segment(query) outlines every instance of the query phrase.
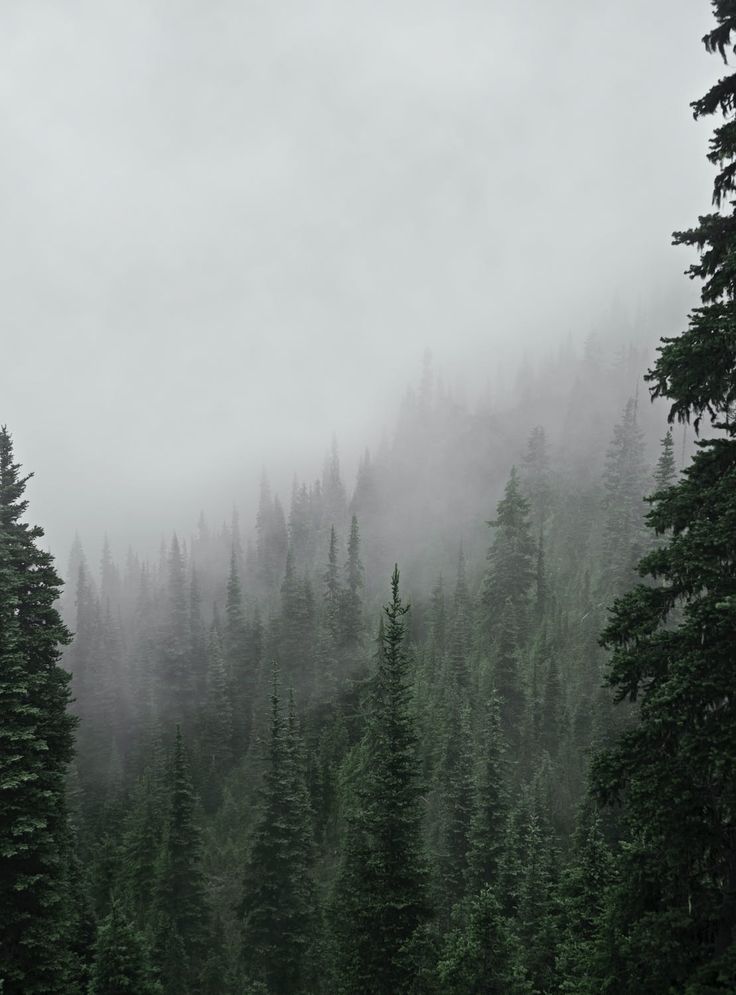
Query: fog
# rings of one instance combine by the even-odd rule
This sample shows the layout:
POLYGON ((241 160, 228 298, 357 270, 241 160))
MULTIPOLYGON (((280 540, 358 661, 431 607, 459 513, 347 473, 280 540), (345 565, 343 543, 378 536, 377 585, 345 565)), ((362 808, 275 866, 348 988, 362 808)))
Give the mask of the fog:
POLYGON ((709 24, 707 4, 676 0, 617 3, 468 2, 316 3, 11 2, 0 9, 0 191, 0 418, 14 434, 17 456, 37 474, 30 491, 34 519, 45 525, 52 549, 64 556, 75 529, 94 550, 107 530, 114 544, 153 546, 165 530, 190 528, 202 507, 216 519, 251 505, 263 466, 286 489, 293 472, 313 479, 335 433, 350 483, 361 451, 390 429, 405 384, 417 376, 427 347, 446 383, 458 392, 490 393, 525 360, 529 363, 607 322, 621 321, 650 344, 661 332, 679 332, 691 296, 681 274, 690 259, 670 246, 670 231, 691 224, 708 205, 710 173, 704 158, 707 128, 693 125, 688 105, 713 78, 714 66, 697 41, 709 24))

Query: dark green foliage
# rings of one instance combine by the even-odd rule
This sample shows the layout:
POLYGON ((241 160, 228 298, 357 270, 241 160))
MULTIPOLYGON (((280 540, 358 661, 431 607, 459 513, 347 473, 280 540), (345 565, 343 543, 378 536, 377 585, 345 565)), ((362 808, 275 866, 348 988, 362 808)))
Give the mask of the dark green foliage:
MULTIPOLYGON (((696 229, 675 235, 675 242, 698 246, 702 258, 689 272, 703 281, 702 306, 693 312, 688 330, 676 339, 665 339, 649 377, 654 395, 670 399, 670 420, 695 421, 696 430, 706 414, 721 434, 699 441, 693 461, 676 484, 657 494, 647 521, 665 540, 642 560, 638 570, 653 583, 639 585, 615 603, 603 640, 614 651, 608 680, 619 698, 638 702, 639 724, 625 733, 618 746, 596 758, 593 785, 603 801, 623 800, 627 840, 620 856, 620 879, 609 916, 618 954, 610 966, 618 990, 653 993, 679 991, 697 993, 733 990, 736 941, 736 716, 733 692, 736 613, 736 430, 732 417, 736 388, 736 219, 733 209, 701 218, 696 229)), ((734 188, 734 108, 736 73, 719 81, 694 107, 697 116, 722 111, 728 120, 715 130, 709 158, 719 166, 713 201, 719 205, 734 188)), ((705 37, 706 48, 724 55, 736 26, 734 3, 718 0, 712 4, 719 25, 705 37)))
POLYGON ((165 993, 172 995, 186 995, 197 992, 201 972, 211 935, 210 916, 205 896, 201 857, 201 835, 195 819, 195 799, 181 732, 177 727, 173 759, 168 777, 169 787, 168 816, 158 870, 155 899, 155 922, 156 954, 165 993))
POLYGON ((643 496, 647 488, 643 452, 643 437, 637 421, 637 403, 631 398, 625 406, 621 420, 616 426, 607 454, 604 475, 605 501, 605 519, 602 548, 603 580, 606 592, 621 593, 635 578, 635 565, 644 548, 644 520, 645 506, 643 496))
POLYGON ((100 924, 98 931, 94 963, 89 988, 89 995, 154 995, 161 992, 161 988, 154 980, 149 957, 143 937, 125 917, 119 903, 113 902, 110 912, 100 924))
POLYGON ((385 609, 384 630, 370 702, 366 733, 361 746, 360 777, 349 823, 336 902, 336 920, 339 931, 341 977, 344 991, 377 995, 399 995, 410 990, 412 970, 406 947, 416 930, 428 917, 425 856, 423 849, 419 795, 417 741, 410 706, 409 668, 405 647, 405 616, 409 607, 402 604, 399 592, 399 571, 395 567, 391 582, 392 600, 385 609))
POLYGON ((360 558, 360 538, 357 518, 354 514, 352 518, 348 543, 348 557, 345 567, 345 589, 342 597, 340 626, 343 645, 349 648, 356 648, 361 638, 363 630, 363 621, 361 591, 364 583, 363 570, 363 565, 360 558))
POLYGON ((304 765, 293 706, 290 702, 288 717, 284 718, 280 695, 278 672, 274 670, 271 700, 271 721, 266 768, 263 779, 259 817, 255 827, 244 875, 243 895, 239 910, 242 921, 242 962, 249 980, 263 982, 273 995, 294 995, 309 991, 315 930, 315 902, 311 875, 313 858, 310 811, 304 776, 304 765))
POLYGON ((467 880, 470 892, 478 892, 484 885, 495 885, 498 879, 508 811, 508 790, 504 743, 501 730, 499 700, 494 697, 485 704, 475 771, 473 808, 470 823, 467 869, 467 880))
POLYGON ((476 896, 468 901, 458 912, 459 922, 446 937, 437 970, 443 995, 526 995, 532 991, 518 965, 519 951, 509 920, 503 916, 497 899, 491 887, 484 886, 476 896))
POLYGON ((61 583, 50 555, 37 547, 44 531, 21 521, 28 505, 23 496, 28 478, 20 475, 20 465, 14 462, 11 436, 4 427, 0 431, 0 793, 0 972, 4 995, 32 995, 64 991, 69 964, 67 944, 72 923, 65 891, 70 842, 64 800, 66 768, 71 758, 74 721, 67 712, 69 675, 58 665, 61 647, 70 637, 55 607, 61 583))

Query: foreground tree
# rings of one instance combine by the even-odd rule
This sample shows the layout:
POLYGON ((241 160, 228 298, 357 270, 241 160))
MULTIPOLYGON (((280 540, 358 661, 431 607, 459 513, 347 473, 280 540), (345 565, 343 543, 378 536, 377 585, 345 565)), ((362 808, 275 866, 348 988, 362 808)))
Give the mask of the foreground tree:
MULTIPOLYGON (((674 235, 677 244, 698 246, 702 259, 689 269, 692 278, 703 280, 702 305, 693 311, 688 330, 677 338, 664 340, 649 378, 653 396, 671 400, 670 420, 693 421, 697 432, 706 415, 718 434, 698 442, 696 456, 675 485, 657 494, 647 521, 666 540, 640 562, 639 571, 655 583, 641 584, 616 602, 603 640, 614 651, 609 680, 619 699, 639 701, 640 723, 613 750, 597 757, 593 781, 602 800, 624 799, 628 842, 621 859, 622 871, 610 916, 618 956, 607 966, 610 990, 643 993, 733 991, 736 968, 736 703, 734 692, 734 647, 736 643, 736 391, 736 214, 732 208, 701 217, 697 228, 674 235)), ((736 73, 721 79, 694 107, 696 118, 721 111, 727 120, 714 131, 709 158, 719 166, 713 197, 717 207, 736 190, 736 73)), ((736 6, 732 0, 714 0, 717 27, 704 38, 707 50, 725 55, 736 29, 736 6)))
POLYGON ((0 986, 5 995, 66 992, 67 943, 70 920, 66 890, 68 863, 68 838, 64 794, 66 769, 72 754, 74 719, 67 713, 69 675, 59 667, 60 647, 69 641, 69 635, 55 607, 61 584, 51 556, 36 546, 44 530, 21 521, 28 505, 23 496, 28 478, 20 475, 20 465, 14 462, 12 440, 5 427, 0 429, 0 986))
POLYGON ((427 920, 426 875, 419 802, 418 751, 410 700, 411 692, 408 661, 404 645, 406 612, 410 609, 402 603, 399 592, 399 570, 395 567, 391 582, 392 600, 384 610, 385 622, 365 735, 362 745, 362 766, 355 807, 349 826, 336 904, 344 991, 377 995, 399 995, 410 990, 412 967, 408 946, 418 927, 427 920))

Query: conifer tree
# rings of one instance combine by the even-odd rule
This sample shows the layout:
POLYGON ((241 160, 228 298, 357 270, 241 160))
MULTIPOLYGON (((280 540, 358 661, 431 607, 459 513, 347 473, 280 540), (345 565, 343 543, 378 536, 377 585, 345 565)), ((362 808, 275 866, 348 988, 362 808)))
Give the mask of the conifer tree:
POLYGON ((324 575, 324 594, 323 603, 324 607, 325 627, 334 644, 339 640, 341 591, 339 580, 339 573, 337 559, 337 539, 334 525, 331 526, 327 568, 324 575))
POLYGON ((636 562, 643 549, 646 479, 643 451, 643 435, 638 424, 636 399, 631 398, 626 403, 620 422, 615 426, 612 440, 607 453, 603 480, 605 491, 605 518, 602 550, 603 574, 605 589, 616 594, 622 592, 633 579, 636 562))
POLYGON ((470 821, 467 878, 469 890, 477 892, 485 885, 496 886, 498 877, 508 811, 507 782, 505 766, 505 746, 501 732, 500 711, 498 698, 494 696, 485 704, 478 756, 475 767, 473 808, 470 821))
POLYGON ((473 896, 462 910, 464 917, 449 933, 445 939, 438 965, 438 976, 442 995, 531 995, 532 990, 519 966, 520 953, 509 920, 503 914, 493 888, 484 886, 477 895, 473 896))
POLYGON ((354 648, 359 644, 363 630, 363 623, 361 590, 364 582, 363 575, 363 565, 360 558, 360 536, 357 518, 354 514, 352 517, 348 545, 348 558, 345 566, 346 584, 342 599, 341 628, 343 645, 349 648, 354 648))
POLYGON ((467 583, 464 551, 461 547, 459 552, 456 582, 453 603, 453 612, 448 652, 449 665, 457 685, 461 689, 467 688, 469 680, 469 661, 471 637, 471 601, 467 583))
POLYGON ((252 710, 256 679, 255 667, 249 650, 247 624, 243 604, 242 590, 236 552, 234 547, 231 552, 229 573, 226 592, 224 631, 222 643, 224 663, 230 686, 231 704, 232 744, 237 755, 244 753, 250 740, 252 721, 252 710))
POLYGON ((210 938, 210 919, 205 895, 201 859, 202 843, 195 817, 195 799, 181 732, 177 726, 174 751, 169 778, 169 811, 156 888, 156 949, 165 995, 194 995, 199 990, 200 976, 210 938))
POLYGON ((495 529, 494 539, 488 553, 488 569, 485 577, 482 597, 488 631, 492 638, 502 629, 504 624, 511 624, 519 635, 525 631, 529 593, 534 581, 535 545, 530 533, 529 512, 529 503, 521 491, 518 474, 514 466, 505 489, 504 496, 497 504, 497 518, 488 524, 495 529), (506 617, 510 612, 511 618, 506 622, 506 617))
POLYGON ((407 950, 412 936, 429 915, 426 893, 426 868, 421 829, 417 743, 410 703, 411 687, 405 646, 405 616, 409 608, 402 603, 399 591, 399 570, 395 567, 391 582, 392 599, 384 609, 385 623, 362 752, 362 763, 354 811, 350 820, 336 902, 341 930, 339 940, 342 975, 347 991, 378 995, 399 995, 410 990, 412 967, 407 950))
POLYGON ((202 737, 202 763, 205 780, 205 797, 210 807, 215 807, 220 797, 219 787, 223 774, 232 759, 233 725, 233 714, 220 636, 215 623, 211 627, 207 656, 208 662, 202 737))
POLYGON ((670 427, 661 442, 661 449, 654 473, 655 492, 663 491, 674 483, 677 475, 674 453, 673 437, 671 428, 670 427))
MULTIPOLYGON (((640 721, 612 750, 597 757, 593 784, 602 800, 624 799, 628 842, 620 860, 620 882, 612 912, 624 957, 608 966, 621 991, 655 993, 677 991, 700 993, 731 990, 736 976, 736 703, 733 692, 733 665, 736 634, 736 430, 736 216, 733 205, 700 218, 697 228, 675 234, 675 243, 698 247, 701 260, 689 268, 691 277, 702 281, 701 305, 692 312, 688 329, 678 337, 663 340, 656 362, 647 377, 653 396, 670 399, 669 420, 692 421, 697 432, 706 416, 716 433, 698 441, 696 454, 675 485, 656 496, 647 523, 667 539, 640 562, 639 573, 655 583, 639 585, 615 602, 604 640, 613 653, 608 680, 618 699, 638 700, 640 721)), ((710 160, 718 166, 713 199, 717 208, 736 191, 736 74, 729 74, 693 105, 696 117, 724 113, 711 141, 710 160)), ((736 13, 732 0, 717 0, 712 4, 717 24, 703 39, 709 52, 733 51, 736 13)))
POLYGON ((117 901, 113 901, 111 910, 99 926, 93 966, 88 995, 154 995, 161 992, 161 988, 155 981, 143 937, 125 917, 117 901))
POLYGON ((310 947, 314 926, 314 903, 311 879, 311 843, 310 820, 293 704, 285 720, 281 703, 278 671, 274 669, 271 699, 271 722, 267 762, 261 794, 261 808, 245 870, 243 896, 239 909, 243 922, 242 958, 249 980, 262 981, 273 995, 297 995, 308 990, 310 947))
POLYGON ((189 623, 184 558, 178 539, 175 534, 171 541, 167 562, 167 612, 164 641, 161 653, 161 670, 158 690, 160 715, 170 727, 189 720, 193 701, 193 682, 190 653, 189 623))
POLYGON ((0 973, 4 995, 55 995, 66 990, 70 917, 66 894, 69 837, 64 800, 66 770, 72 754, 74 719, 67 713, 69 676, 59 665, 60 649, 70 638, 55 606, 61 584, 50 554, 37 547, 44 531, 23 521, 28 503, 24 496, 28 476, 23 477, 14 458, 12 440, 5 426, 0 429, 0 791, 0 973))

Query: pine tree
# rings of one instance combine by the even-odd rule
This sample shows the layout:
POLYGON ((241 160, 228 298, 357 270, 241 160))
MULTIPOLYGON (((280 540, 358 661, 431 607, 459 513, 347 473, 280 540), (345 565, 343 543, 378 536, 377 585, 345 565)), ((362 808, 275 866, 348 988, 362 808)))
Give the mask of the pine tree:
POLYGON ((501 731, 499 700, 494 696, 485 705, 478 757, 476 763, 474 782, 474 800, 470 823, 467 880, 469 890, 477 892, 485 885, 496 886, 498 876, 508 811, 507 778, 505 767, 505 746, 501 731))
POLYGON ((471 715, 468 705, 461 705, 455 691, 447 705, 443 747, 437 771, 440 783, 440 849, 438 867, 441 883, 442 902, 447 913, 463 897, 468 867, 474 795, 471 715))
POLYGON ((459 688, 463 689, 467 688, 469 680, 469 661, 471 637, 471 601, 467 583, 464 551, 461 547, 459 552, 456 582, 453 603, 453 611, 451 627, 451 636, 448 648, 448 659, 450 667, 459 688))
POLYGON ((549 450, 543 426, 535 426, 528 439, 527 450, 522 460, 522 474, 525 493, 530 503, 530 511, 535 533, 542 531, 550 510, 551 498, 551 491, 549 461, 549 450))
POLYGON ((385 625, 368 717, 368 726, 362 746, 362 764, 355 809, 350 820, 336 902, 342 974, 347 991, 376 995, 398 995, 409 990, 413 968, 406 947, 417 929, 428 917, 425 856, 423 850, 419 793, 417 741, 410 704, 409 664, 404 646, 407 607, 399 595, 399 570, 395 567, 391 582, 392 600, 384 610, 385 625))
POLYGON ((161 657, 158 693, 160 715, 168 725, 189 721, 193 700, 193 677, 191 668, 188 605, 184 559, 178 539, 175 534, 171 541, 167 562, 167 612, 161 657))
MULTIPOLYGON (((690 994, 732 990, 736 969, 736 703, 733 692, 733 664, 736 635, 736 439, 736 213, 732 207, 700 218, 697 228, 675 234, 675 243, 698 246, 701 256, 689 274, 702 282, 702 305, 692 312, 688 329, 677 338, 662 340, 658 358, 647 377, 653 396, 670 399, 669 420, 694 421, 696 432, 707 415, 717 434, 699 440, 693 461, 676 484, 657 496, 647 522, 666 541, 642 560, 638 572, 655 584, 641 584, 616 601, 603 639, 613 653, 608 680, 618 699, 638 700, 640 721, 614 749, 596 758, 593 784, 602 800, 623 799, 628 840, 620 861, 620 882, 612 912, 624 957, 608 966, 622 991, 655 993, 681 991, 690 994)), ((714 130, 709 157, 718 167, 713 200, 718 207, 736 191, 736 73, 719 80, 694 106, 696 118, 721 111, 727 119, 714 130)), ((732 0, 714 0, 716 27, 704 37, 706 48, 725 57, 736 30, 736 11, 732 0)))
POLYGON ((674 450, 672 432, 670 427, 665 436, 661 441, 661 450, 654 473, 655 493, 662 491, 671 486, 675 481, 677 473, 674 455, 674 450))
POLYGON ((0 790, 0 974, 4 995, 37 995, 64 992, 68 955, 69 912, 65 891, 69 841, 64 798, 66 770, 72 754, 74 719, 67 713, 69 676, 59 665, 60 649, 70 638, 55 607, 61 583, 50 554, 37 547, 44 530, 21 521, 29 503, 23 497, 28 478, 20 475, 20 465, 14 462, 12 440, 4 426, 0 430, 0 790))
POLYGON ((310 945, 314 929, 314 903, 311 879, 311 826, 293 704, 285 720, 281 703, 278 671, 274 669, 271 699, 271 722, 267 763, 261 794, 261 808, 245 870, 243 896, 239 909, 243 922, 242 959, 250 980, 263 981, 274 995, 295 995, 308 990, 310 945))
POLYGON ((242 755, 247 748, 251 738, 253 700, 255 692, 256 672, 248 642, 248 629, 244 610, 241 584, 236 552, 233 547, 230 559, 230 570, 227 583, 223 643, 224 663, 230 686, 231 706, 232 742, 236 755, 242 755))
POLYGON ((205 894, 201 862, 202 846, 200 832, 195 819, 195 801, 181 731, 177 726, 174 752, 169 777, 169 811, 156 888, 156 949, 165 995, 194 995, 199 989, 199 979, 210 937, 210 919, 205 894))
POLYGON ((497 504, 497 518, 488 524, 495 529, 493 542, 488 552, 488 569, 485 577, 482 598, 485 611, 487 629, 492 638, 503 628, 505 616, 510 612, 512 617, 509 621, 520 635, 525 631, 529 593, 534 582, 535 570, 535 545, 530 533, 529 512, 529 503, 522 493, 516 468, 512 468, 503 499, 497 504))
POLYGON ((88 995, 155 995, 162 990, 154 980, 149 958, 143 937, 125 917, 118 903, 114 901, 109 913, 99 926, 93 966, 88 995))
POLYGON ((327 568, 324 575, 324 595, 323 599, 325 626, 334 645, 339 640, 340 617, 340 605, 342 593, 340 588, 337 558, 337 539, 334 525, 331 526, 327 568))
POLYGON ((233 727, 233 713, 220 636, 215 623, 211 627, 207 654, 208 662, 201 750, 201 758, 204 780, 204 793, 207 806, 211 809, 216 807, 220 799, 220 786, 223 775, 232 759, 233 727))
POLYGON ((446 937, 438 965, 438 974, 442 995, 530 995, 531 990, 518 966, 519 950, 509 920, 504 916, 494 892, 490 887, 486 886, 463 907, 464 919, 446 937))
POLYGON ((643 451, 643 435, 638 425, 636 400, 632 398, 626 403, 621 420, 615 427, 612 440, 607 453, 603 480, 605 491, 605 518, 602 549, 603 580, 606 591, 616 594, 622 592, 633 579, 636 562, 643 549, 646 479, 643 451))
POLYGON ((363 565, 360 558, 360 536, 357 518, 354 514, 352 517, 348 545, 348 558, 345 566, 346 584, 342 599, 341 622, 342 642, 345 647, 354 648, 359 644, 363 630, 362 600, 360 592, 363 586, 363 565))

